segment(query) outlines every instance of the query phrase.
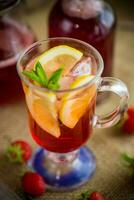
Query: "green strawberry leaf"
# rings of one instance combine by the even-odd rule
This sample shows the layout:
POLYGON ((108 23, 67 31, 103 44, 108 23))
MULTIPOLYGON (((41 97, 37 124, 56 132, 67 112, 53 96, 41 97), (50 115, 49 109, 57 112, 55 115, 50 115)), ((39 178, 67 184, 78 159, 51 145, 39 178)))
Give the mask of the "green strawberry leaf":
POLYGON ((23 163, 24 161, 22 157, 22 155, 23 153, 21 148, 20 145, 10 145, 7 150, 6 155, 9 161, 13 163, 23 163))
POLYGON ((88 192, 84 192, 76 199, 79 200, 89 200, 91 193, 87 191, 88 192))
POLYGON ((39 78, 42 83, 43 86, 46 87, 48 82, 47 76, 44 69, 43 68, 40 62, 38 60, 37 64, 36 62, 35 71, 39 78))
POLYGON ((129 156, 125 153, 123 155, 122 153, 122 158, 129 166, 134 167, 134 158, 129 156))

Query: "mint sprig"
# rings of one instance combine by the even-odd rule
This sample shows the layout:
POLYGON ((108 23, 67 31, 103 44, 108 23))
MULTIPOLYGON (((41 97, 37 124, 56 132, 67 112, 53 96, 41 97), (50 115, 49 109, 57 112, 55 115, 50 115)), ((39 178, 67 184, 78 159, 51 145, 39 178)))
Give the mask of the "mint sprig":
POLYGON ((58 82, 61 76, 63 69, 61 68, 57 70, 51 75, 51 77, 49 79, 48 84, 48 88, 53 89, 59 89, 60 86, 58 82))
POLYGON ((60 78, 63 70, 63 68, 60 68, 54 72, 52 74, 48 80, 48 78, 45 71, 42 66, 40 62, 38 61, 35 66, 35 70, 33 70, 29 71, 25 70, 21 73, 30 79, 37 82, 40 85, 47 88, 51 89, 56 90, 60 88, 59 81, 60 78))
POLYGON ((77 199, 78 200, 88 200, 91 194, 91 192, 85 191, 87 192, 83 192, 77 199))
POLYGON ((133 167, 134 169, 134 157, 132 157, 128 156, 125 152, 123 155, 122 153, 122 158, 128 166, 133 167))
POLYGON ((32 71, 27 71, 25 70, 21 73, 26 76, 30 79, 37 82, 37 83, 42 84, 42 82, 33 69, 32 71))
POLYGON ((41 64, 39 63, 41 62, 37 62, 35 67, 35 71, 37 75, 42 83, 43 86, 46 87, 48 82, 48 79, 44 69, 43 69, 41 64))

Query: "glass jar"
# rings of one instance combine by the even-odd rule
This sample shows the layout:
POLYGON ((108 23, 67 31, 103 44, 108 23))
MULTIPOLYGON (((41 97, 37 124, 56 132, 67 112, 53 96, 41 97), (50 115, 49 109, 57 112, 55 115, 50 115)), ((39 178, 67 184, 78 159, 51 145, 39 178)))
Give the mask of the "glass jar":
POLYGON ((18 1, 14 0, 9 0, 11 1, 4 1, 0 2, 0 92, 0 103, 3 102, 9 101, 9 99, 15 99, 13 98, 20 94, 21 87, 19 79, 17 74, 16 67, 16 63, 20 52, 25 48, 31 44, 36 40, 34 35, 32 31, 25 25, 11 18, 8 14, 10 9, 13 8, 18 1))
POLYGON ((116 22, 116 18, 114 13, 110 5, 107 3, 101 0, 69 0, 71 1, 65 0, 59 0, 55 5, 51 11, 49 18, 49 37, 57 37, 61 36, 74 38, 79 39, 88 43, 95 47, 100 53, 102 55, 104 62, 104 71, 102 75, 103 76, 111 76, 112 74, 113 55, 114 47, 114 41, 116 22))

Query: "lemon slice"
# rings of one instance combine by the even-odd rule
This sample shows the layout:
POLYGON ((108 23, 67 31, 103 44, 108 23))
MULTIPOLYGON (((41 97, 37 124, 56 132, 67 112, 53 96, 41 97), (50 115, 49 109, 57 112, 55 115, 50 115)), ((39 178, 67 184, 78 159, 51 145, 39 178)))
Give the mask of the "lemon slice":
POLYGON ((82 58, 83 54, 83 53, 76 49, 66 45, 61 45, 54 47, 46 51, 41 55, 37 58, 36 62, 39 61, 42 65, 45 70, 47 75, 49 76, 55 71, 61 67, 65 68, 64 69, 62 74, 65 75, 69 72, 78 61, 82 58))
POLYGON ((54 93, 46 92, 40 92, 36 90, 32 91, 30 88, 25 95, 26 95, 26 100, 28 108, 33 118, 36 122, 43 130, 57 138, 60 136, 60 130, 58 120, 56 104, 56 96, 54 93))
MULTIPOLYGON (((26 100, 28 108, 33 118, 36 122, 43 130, 57 138, 61 135, 60 131, 58 119, 57 103, 57 99, 55 94, 51 92, 42 92, 35 89, 31 89, 24 86, 24 84, 23 83, 23 88, 26 96, 26 100)), ((65 45, 61 45, 52 48, 46 51, 35 60, 35 64, 38 60, 41 63, 48 77, 56 70, 64 66, 63 75, 67 74, 74 65, 80 60, 83 55, 83 53, 76 49, 65 45)))
MULTIPOLYGON (((59 115, 61 122, 66 126, 73 129, 79 120, 81 118, 88 108, 90 104, 90 103, 95 96, 96 92, 96 86, 97 85, 93 84, 91 86, 86 89, 80 89, 73 92, 68 93, 63 96, 62 101, 61 107, 59 115)), ((71 84, 70 89, 73 89, 89 82, 94 76, 92 75, 86 75, 79 77, 71 84)))

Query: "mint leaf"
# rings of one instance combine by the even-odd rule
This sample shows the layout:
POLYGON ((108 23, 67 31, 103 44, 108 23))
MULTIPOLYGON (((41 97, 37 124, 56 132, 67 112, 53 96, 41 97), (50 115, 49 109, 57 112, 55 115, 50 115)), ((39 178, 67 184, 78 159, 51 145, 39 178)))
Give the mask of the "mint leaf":
POLYGON ((56 84, 56 86, 61 76, 63 69, 64 68, 61 68, 59 69, 54 72, 53 73, 49 79, 48 84, 48 85, 51 84, 49 85, 53 84, 56 84))
POLYGON ((36 64, 35 68, 35 72, 38 76, 40 80, 42 83, 42 85, 46 87, 48 82, 48 81, 45 71, 42 66, 40 62, 38 61, 36 64))
POLYGON ((30 79, 37 82, 37 83, 42 84, 42 82, 38 76, 35 72, 36 71, 31 70, 33 71, 27 71, 25 70, 21 73, 30 79))
POLYGON ((51 89, 56 90, 60 88, 60 85, 58 83, 54 83, 50 82, 47 87, 49 88, 47 89, 51 89))
POLYGON ((38 83, 42 86, 43 86, 50 89, 56 90, 60 88, 60 87, 59 83, 58 83, 62 73, 63 69, 64 68, 60 68, 54 72, 53 73, 50 77, 48 81, 48 78, 45 72, 45 71, 42 66, 40 62, 39 61, 36 63, 35 70, 29 71, 24 70, 22 73, 22 74, 26 76, 30 79, 37 82, 38 83))

